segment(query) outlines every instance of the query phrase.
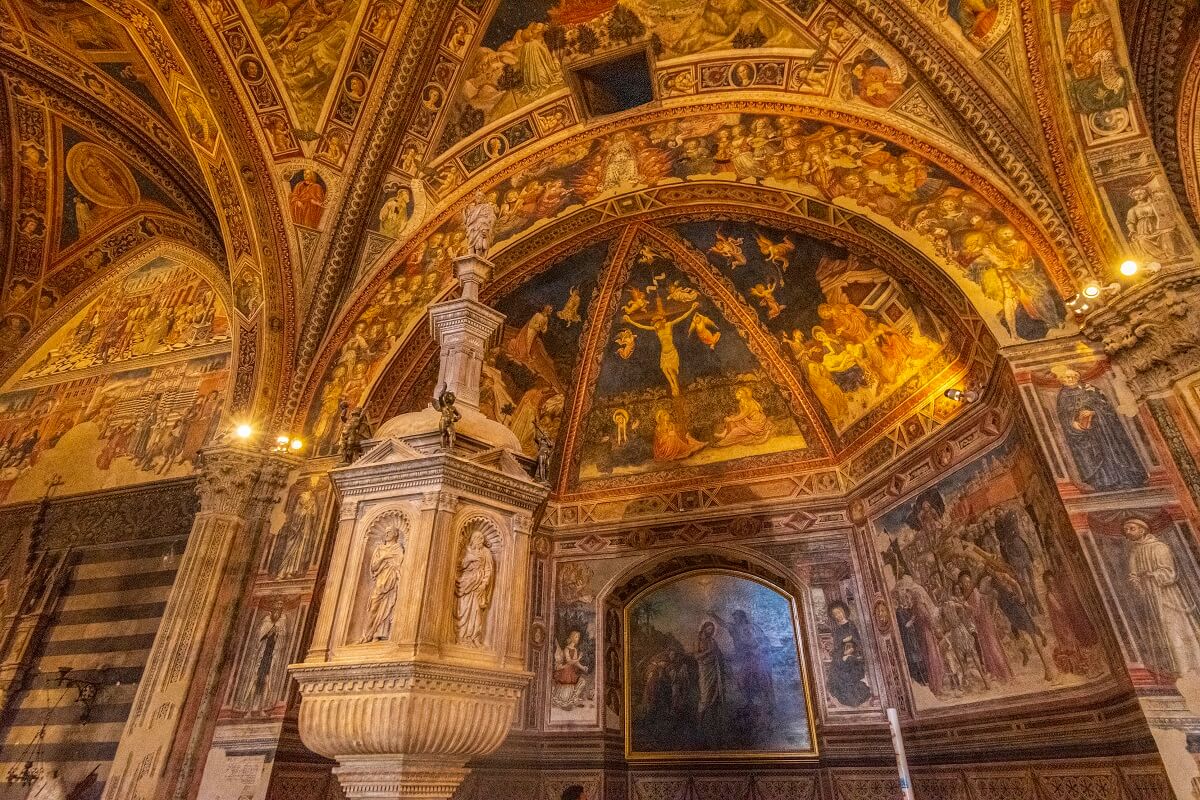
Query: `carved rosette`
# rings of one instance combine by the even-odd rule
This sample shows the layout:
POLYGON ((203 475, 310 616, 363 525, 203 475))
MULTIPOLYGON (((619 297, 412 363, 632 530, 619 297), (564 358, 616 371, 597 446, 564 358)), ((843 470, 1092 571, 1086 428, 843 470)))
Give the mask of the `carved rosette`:
POLYGON ((1134 391, 1141 397, 1166 391, 1176 382, 1200 370, 1200 287, 1200 268, 1194 268, 1162 276, 1124 293, 1085 322, 1084 332, 1090 339, 1101 342, 1106 353, 1121 368, 1134 391))

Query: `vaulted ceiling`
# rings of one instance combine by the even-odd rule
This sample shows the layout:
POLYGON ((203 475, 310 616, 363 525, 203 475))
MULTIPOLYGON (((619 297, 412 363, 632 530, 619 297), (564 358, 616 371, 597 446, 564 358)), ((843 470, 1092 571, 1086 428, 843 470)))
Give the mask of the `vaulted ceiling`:
MULTIPOLYGON (((905 253, 876 259, 882 272, 904 271, 955 284, 979 321, 978 333, 1002 344, 1073 333, 1076 322, 1061 304, 1091 280, 1105 283, 1130 244, 1129 195, 1148 186, 1164 218, 1179 197, 1196 202, 1195 159, 1181 157, 1163 175, 1153 149, 1138 144, 1152 133, 1162 152, 1173 125, 1177 150, 1197 135, 1157 105, 1146 118, 1120 76, 1154 76, 1151 51, 1136 48, 1128 65, 1118 17, 1096 1, 924 0, 440 0, 208 0, 149 4, 130 0, 0 0, 0 76, 3 82, 6 235, 0 339, 8 376, 83 307, 108 276, 136 269, 167 243, 223 279, 236 360, 230 407, 287 428, 311 427, 342 398, 384 412, 398 388, 419 381, 419 368, 394 354, 422 346, 419 309, 450 287, 449 262, 463 246, 458 214, 477 188, 494 199, 502 219, 495 256, 504 282, 492 300, 513 296, 546 264, 584 250, 580 235, 600 240, 664 207, 730 216, 712 203, 751 205, 776 240, 800 229, 818 247, 893 243, 905 253), (631 51, 649 59, 651 103, 616 113, 589 114, 579 69, 631 51), (370 340, 361 376, 333 378, 345 349, 379 312, 404 301, 390 332, 370 340), (978 259, 988 247, 1032 268, 1019 312, 978 259), (1105 174, 1104 148, 1130 153, 1136 165, 1105 174), (1082 59, 1107 52, 1116 73, 1096 73, 1082 59)), ((705 251, 677 232, 680 260, 705 251)), ((1190 251, 1190 239, 1178 238, 1161 261, 1190 251)), ((1182 108, 1190 81, 1180 73, 1173 95, 1182 108)))

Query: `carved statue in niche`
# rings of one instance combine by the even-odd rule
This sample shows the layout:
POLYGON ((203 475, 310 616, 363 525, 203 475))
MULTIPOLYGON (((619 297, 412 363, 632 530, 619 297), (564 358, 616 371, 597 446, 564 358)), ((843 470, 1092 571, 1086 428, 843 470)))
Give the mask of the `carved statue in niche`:
POLYGON ((495 583, 496 562, 485 524, 477 519, 468 526, 469 533, 466 546, 459 564, 455 588, 456 603, 455 614, 456 639, 458 643, 479 647, 483 645, 486 633, 487 614, 490 607, 495 583))
POLYGON ((371 591, 368 602, 367 621, 358 643, 384 640, 390 637, 399 585, 400 571, 404 557, 404 543, 400 540, 404 523, 398 515, 390 515, 383 520, 383 532, 381 540, 372 553, 369 568, 371 591))

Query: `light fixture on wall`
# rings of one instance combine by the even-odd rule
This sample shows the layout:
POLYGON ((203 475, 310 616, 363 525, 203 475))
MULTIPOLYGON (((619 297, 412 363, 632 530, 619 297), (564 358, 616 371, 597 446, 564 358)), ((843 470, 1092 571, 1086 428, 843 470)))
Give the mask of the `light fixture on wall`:
POLYGON ((967 404, 973 403, 978 400, 978 393, 974 391, 955 388, 951 388, 944 391, 944 396, 951 400, 967 404))
POLYGON ((281 453, 286 452, 298 453, 304 446, 303 441, 299 438, 284 434, 279 434, 276 438, 271 452, 281 453))
POLYGON ((235 426, 234 431, 234 435, 238 438, 244 440, 250 439, 254 432, 253 427, 247 423, 240 423, 235 426))

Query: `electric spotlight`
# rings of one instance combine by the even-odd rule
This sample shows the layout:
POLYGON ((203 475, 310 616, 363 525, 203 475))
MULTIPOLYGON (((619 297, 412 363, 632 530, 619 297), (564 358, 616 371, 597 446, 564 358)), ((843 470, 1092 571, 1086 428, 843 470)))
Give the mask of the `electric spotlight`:
POLYGON ((279 435, 276 439, 276 443, 280 445, 287 446, 289 443, 289 437, 285 435, 279 435))
POLYGON ((1099 296, 1101 292, 1099 285, 1093 283, 1087 285, 1083 290, 1084 296, 1088 298, 1095 298, 1099 296))
POLYGON ((303 448, 304 444, 301 439, 295 438, 290 441, 290 448, 294 451, 298 451, 303 448))
POLYGON ((1140 265, 1135 260, 1126 260, 1119 267, 1121 274, 1127 276, 1134 276, 1138 271, 1140 265))
POLYGON ((243 423, 236 426, 234 432, 237 437, 241 439, 249 439, 253 433, 252 427, 249 424, 243 423))
POLYGON ((944 391, 944 396, 954 401, 966 403, 973 403, 978 399, 978 395, 973 391, 966 391, 959 389, 951 388, 944 391))

